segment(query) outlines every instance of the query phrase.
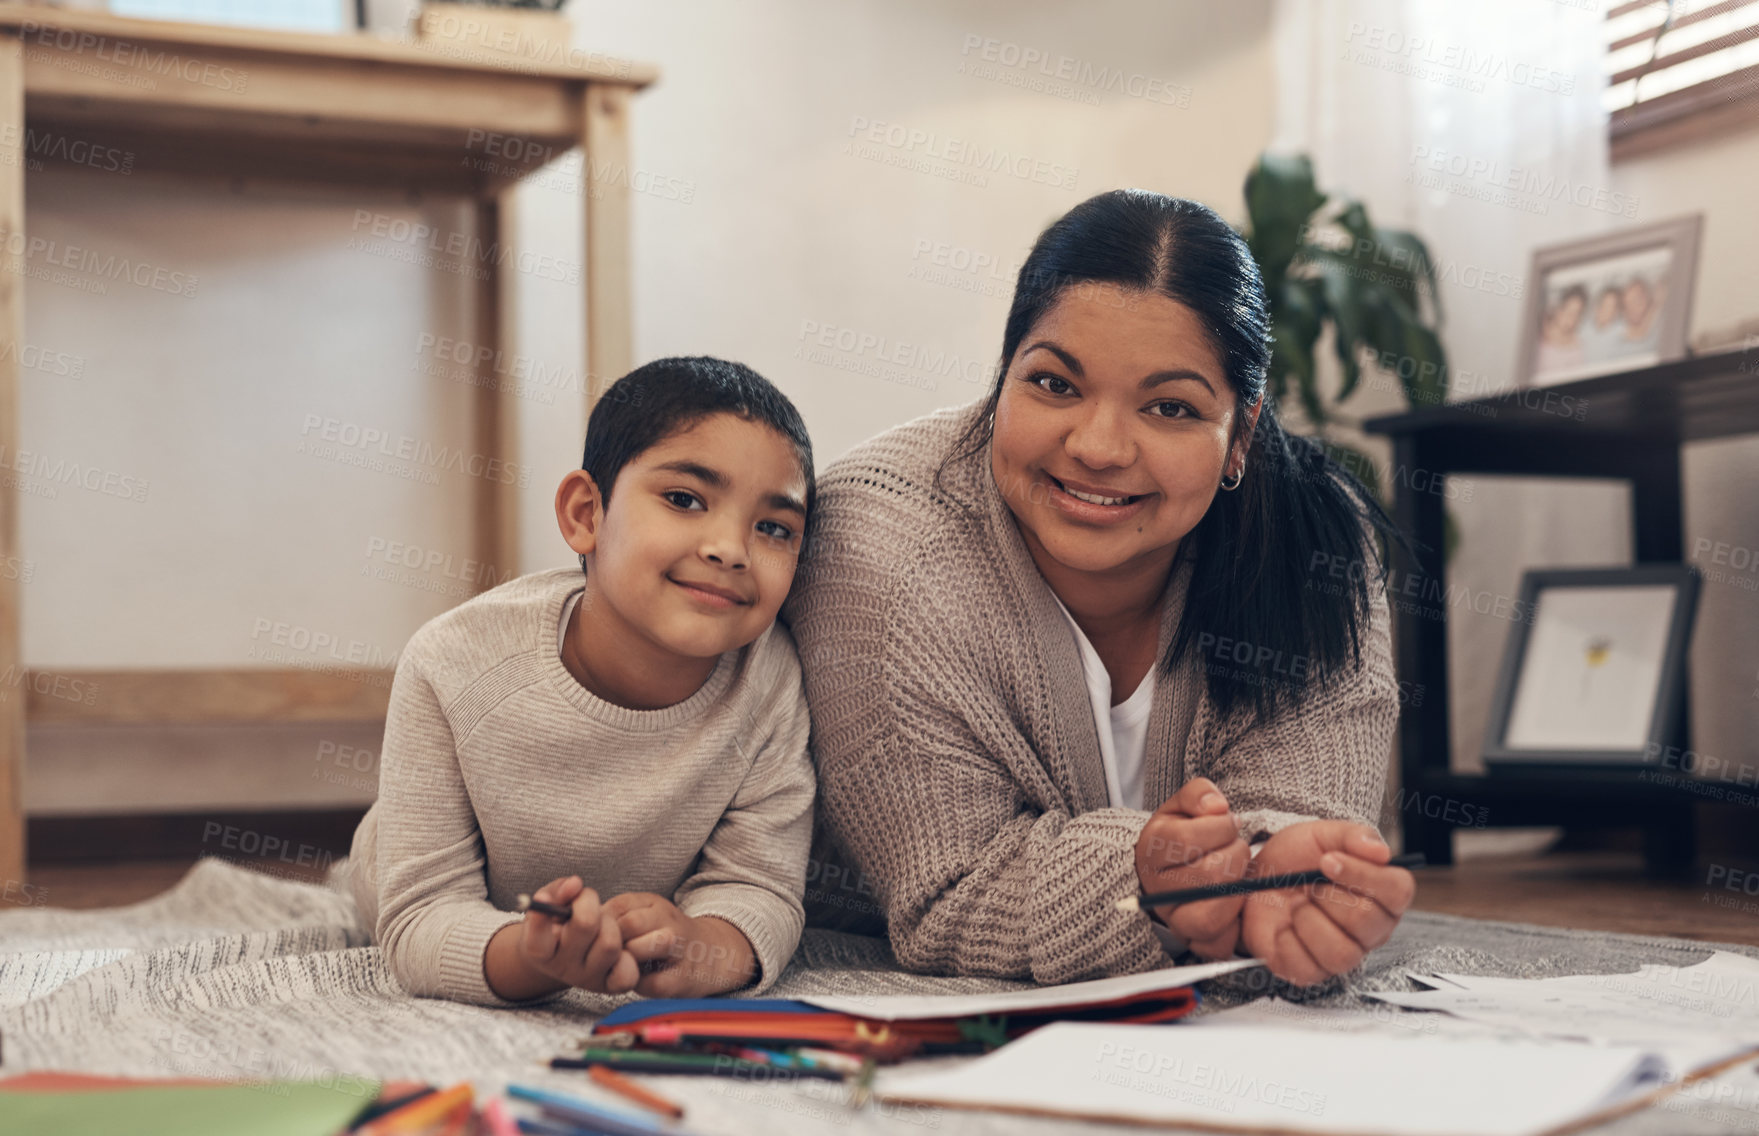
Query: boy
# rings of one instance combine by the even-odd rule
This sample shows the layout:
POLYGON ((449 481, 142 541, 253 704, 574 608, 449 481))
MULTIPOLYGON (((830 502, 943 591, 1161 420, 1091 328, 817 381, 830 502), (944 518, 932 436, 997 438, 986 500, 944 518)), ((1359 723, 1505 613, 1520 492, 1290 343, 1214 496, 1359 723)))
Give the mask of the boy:
POLYGON ((504 1007, 578 986, 605 994, 692 997, 773 984, 799 939, 815 780, 807 753, 808 719, 794 643, 774 618, 791 585, 815 488, 810 441, 794 405, 762 377, 740 364, 699 357, 662 359, 633 371, 604 393, 590 416, 582 467, 563 478, 554 502, 560 528, 586 575, 572 568, 530 573, 473 598, 422 626, 399 657, 387 719, 378 798, 355 834, 348 873, 357 904, 393 974, 410 993, 504 1007), (568 920, 511 911, 520 893, 572 908, 568 920))

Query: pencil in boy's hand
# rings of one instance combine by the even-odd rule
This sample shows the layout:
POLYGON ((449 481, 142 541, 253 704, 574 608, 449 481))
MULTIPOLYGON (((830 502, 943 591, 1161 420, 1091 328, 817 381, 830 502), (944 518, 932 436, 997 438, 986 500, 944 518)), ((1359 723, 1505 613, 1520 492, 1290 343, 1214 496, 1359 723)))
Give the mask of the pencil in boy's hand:
MULTIPOLYGON (((1120 899, 1114 904, 1119 910, 1134 912, 1146 907, 1168 906, 1240 894, 1328 882, 1328 877, 1319 869, 1234 881, 1120 899)), ((1414 869, 1424 867, 1427 862, 1423 853, 1413 853, 1393 857, 1386 866, 1414 869)))
POLYGON ((571 906, 562 906, 535 899, 531 895, 521 893, 516 898, 516 907, 521 913, 531 909, 560 920, 565 921, 571 919, 571 906))

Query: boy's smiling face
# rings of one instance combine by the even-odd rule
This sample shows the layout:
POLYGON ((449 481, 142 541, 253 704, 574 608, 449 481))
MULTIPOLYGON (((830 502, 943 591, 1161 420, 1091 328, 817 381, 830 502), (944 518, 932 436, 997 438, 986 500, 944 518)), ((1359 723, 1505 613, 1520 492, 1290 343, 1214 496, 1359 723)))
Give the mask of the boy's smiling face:
POLYGON ((590 626, 587 635, 567 637, 583 669, 597 681, 582 682, 624 705, 665 704, 674 690, 648 697, 641 692, 653 684, 678 688, 693 672, 698 686, 720 654, 752 643, 772 624, 792 584, 805 525, 806 478, 795 447, 772 427, 728 413, 714 413, 635 455, 617 474, 607 507, 588 473, 571 471, 557 492, 558 519, 572 549, 590 556, 587 591, 576 619, 590 626))

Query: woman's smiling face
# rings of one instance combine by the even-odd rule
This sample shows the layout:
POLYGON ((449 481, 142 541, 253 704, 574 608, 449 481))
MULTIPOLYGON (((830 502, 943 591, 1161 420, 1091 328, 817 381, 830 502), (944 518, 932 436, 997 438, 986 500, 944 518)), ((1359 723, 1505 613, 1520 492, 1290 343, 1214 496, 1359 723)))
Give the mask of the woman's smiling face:
POLYGON ((1067 571, 1100 574, 1171 561, 1179 542, 1204 516, 1224 475, 1239 472, 1259 407, 1251 407, 1236 433, 1237 397, 1226 380, 1220 357, 1191 309, 1160 294, 1095 283, 1067 289, 1025 336, 1006 369, 995 413, 991 473, 1042 571, 1046 555, 1067 571))

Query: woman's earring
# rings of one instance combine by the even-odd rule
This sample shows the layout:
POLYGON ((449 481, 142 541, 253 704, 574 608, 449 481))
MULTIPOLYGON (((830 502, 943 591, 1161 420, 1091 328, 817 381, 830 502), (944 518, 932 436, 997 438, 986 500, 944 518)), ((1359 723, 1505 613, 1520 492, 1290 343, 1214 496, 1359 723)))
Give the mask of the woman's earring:
POLYGON ((1237 489, 1240 485, 1243 479, 1243 469, 1230 477, 1225 477, 1219 482, 1220 488, 1224 491, 1232 491, 1237 489))

